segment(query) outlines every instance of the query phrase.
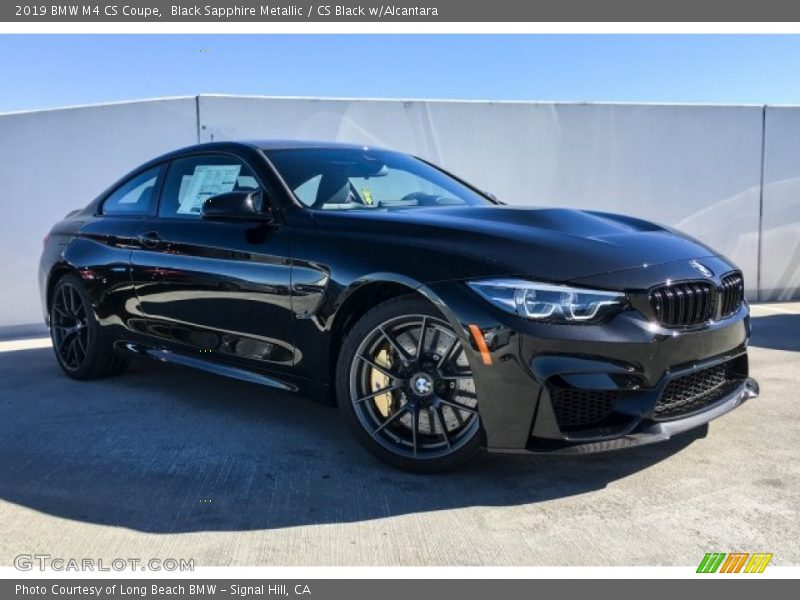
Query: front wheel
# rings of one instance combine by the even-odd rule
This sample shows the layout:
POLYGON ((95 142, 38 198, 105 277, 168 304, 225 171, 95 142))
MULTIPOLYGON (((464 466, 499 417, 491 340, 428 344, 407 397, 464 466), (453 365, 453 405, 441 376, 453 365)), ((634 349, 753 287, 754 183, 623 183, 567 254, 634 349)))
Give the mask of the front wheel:
POLYGON ((340 407, 359 441, 374 455, 400 468, 418 472, 433 472, 452 468, 468 460, 478 452, 480 444, 480 422, 474 380, 461 340, 431 304, 422 299, 408 296, 386 301, 364 315, 345 337, 337 366, 337 394, 340 407))

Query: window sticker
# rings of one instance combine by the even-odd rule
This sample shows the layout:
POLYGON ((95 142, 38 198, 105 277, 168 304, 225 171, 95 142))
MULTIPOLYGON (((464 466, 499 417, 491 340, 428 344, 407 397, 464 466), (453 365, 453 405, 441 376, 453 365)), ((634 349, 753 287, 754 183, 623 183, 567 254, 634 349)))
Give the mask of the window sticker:
POLYGON ((374 202, 371 190, 365 187, 361 189, 361 195, 366 205, 373 205, 374 202))
POLYGON ((203 203, 210 197, 232 191, 236 185, 238 176, 242 165, 198 165, 195 170, 184 192, 185 179, 182 183, 179 200, 178 214, 200 214, 203 203))
POLYGON ((186 193, 190 185, 193 176, 186 174, 181 177, 181 182, 178 195, 178 200, 179 206, 183 203, 186 196, 186 193))

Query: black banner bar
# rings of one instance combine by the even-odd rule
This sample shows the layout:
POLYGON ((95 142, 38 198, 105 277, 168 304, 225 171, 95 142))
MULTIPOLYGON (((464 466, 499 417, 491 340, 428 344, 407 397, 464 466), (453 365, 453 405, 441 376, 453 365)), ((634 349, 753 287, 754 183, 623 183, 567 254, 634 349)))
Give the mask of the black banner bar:
POLYGON ((406 0, 262 0, 142 0, 89 2, 70 0, 10 1, 0 3, 0 21, 16 22, 329 22, 677 22, 761 22, 800 21, 800 3, 775 0, 748 2, 741 0, 674 0, 667 2, 632 0, 406 0))
POLYGON ((204 579, 162 580, 109 579, 91 580, 64 579, 60 580, 5 580, 0 583, 0 597, 6 600, 174 600, 181 598, 196 600, 305 600, 430 600, 455 597, 459 600, 485 600, 490 597, 506 600, 529 600, 536 597, 589 597, 593 598, 642 596, 650 600, 673 600, 677 597, 703 593, 723 597, 730 600, 761 595, 786 593, 790 597, 791 580, 762 579, 758 581, 744 576, 734 579, 724 579, 718 576, 712 584, 713 575, 690 580, 416 580, 219 580, 204 579))

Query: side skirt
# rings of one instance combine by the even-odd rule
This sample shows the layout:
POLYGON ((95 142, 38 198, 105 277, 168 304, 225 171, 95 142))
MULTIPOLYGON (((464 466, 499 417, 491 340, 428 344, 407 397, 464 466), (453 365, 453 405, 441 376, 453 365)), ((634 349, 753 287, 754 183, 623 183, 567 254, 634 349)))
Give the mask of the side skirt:
POLYGON ((117 343, 117 346, 140 356, 190 367, 239 380, 266 386, 286 391, 299 392, 298 386, 291 384, 257 373, 244 369, 202 359, 162 348, 154 348, 131 342, 117 343))

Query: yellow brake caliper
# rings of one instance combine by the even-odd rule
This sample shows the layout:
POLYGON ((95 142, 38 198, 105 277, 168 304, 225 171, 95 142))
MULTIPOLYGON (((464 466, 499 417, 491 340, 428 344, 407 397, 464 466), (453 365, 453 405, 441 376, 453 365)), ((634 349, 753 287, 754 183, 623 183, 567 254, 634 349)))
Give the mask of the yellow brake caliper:
MULTIPOLYGON (((380 395, 374 398, 375 405, 383 417, 388 417, 391 412, 393 401, 393 397, 390 391, 380 395)), ((390 378, 383 373, 372 367, 370 377, 370 383, 373 392, 387 387, 390 385, 390 378)), ((392 368, 391 359, 386 349, 382 349, 375 358, 375 363, 389 370, 392 368)))

